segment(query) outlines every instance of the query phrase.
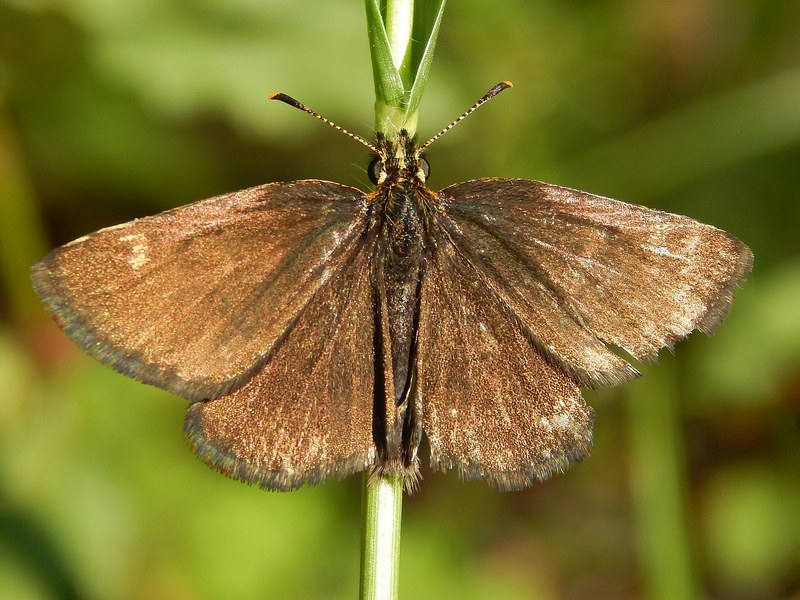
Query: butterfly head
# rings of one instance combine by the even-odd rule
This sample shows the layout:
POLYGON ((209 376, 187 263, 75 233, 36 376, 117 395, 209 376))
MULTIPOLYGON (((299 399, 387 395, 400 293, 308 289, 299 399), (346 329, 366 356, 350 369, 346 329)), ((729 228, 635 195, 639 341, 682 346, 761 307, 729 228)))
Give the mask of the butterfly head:
POLYGON ((378 132, 375 145, 376 153, 368 168, 368 175, 373 184, 380 186, 409 185, 424 186, 430 172, 430 166, 417 147, 415 138, 404 129, 395 137, 390 138, 378 132))
POLYGON ((503 81, 494 86, 472 106, 438 133, 420 146, 416 145, 416 138, 405 129, 401 129, 396 136, 388 137, 378 131, 374 145, 359 135, 351 133, 290 96, 279 92, 269 94, 270 99, 277 100, 301 110, 311 115, 364 145, 374 153, 374 157, 369 166, 368 173, 370 180, 380 189, 386 190, 396 187, 413 187, 419 190, 424 188, 430 172, 429 164, 423 155, 425 149, 491 98, 513 85, 509 82, 503 81))

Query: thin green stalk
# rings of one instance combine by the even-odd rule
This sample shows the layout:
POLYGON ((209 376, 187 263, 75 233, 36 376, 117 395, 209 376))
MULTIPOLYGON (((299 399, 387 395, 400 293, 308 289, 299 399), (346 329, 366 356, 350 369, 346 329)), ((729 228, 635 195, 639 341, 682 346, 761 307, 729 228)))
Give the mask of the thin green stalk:
POLYGON ((416 130, 419 105, 429 74, 436 42, 446 0, 366 0, 367 20, 376 96, 376 130, 388 136, 394 135, 402 128, 413 134, 416 130))
POLYGON ((403 479, 399 474, 376 476, 365 474, 362 498, 362 542, 360 600, 393 600, 398 597, 399 579, 399 557, 402 505, 403 479))
POLYGON ((639 556, 644 571, 648 599, 653 600, 687 600, 702 597, 692 566, 692 555, 685 509, 685 465, 681 449, 678 404, 677 375, 674 362, 666 356, 657 369, 652 369, 639 381, 629 384, 629 435, 631 446, 631 476, 634 510, 639 541, 639 556))
POLYGON ((411 73, 410 63, 411 57, 411 49, 414 9, 414 1, 404 0, 387 0, 386 11, 386 32, 393 64, 400 74, 405 86, 408 86, 411 73))

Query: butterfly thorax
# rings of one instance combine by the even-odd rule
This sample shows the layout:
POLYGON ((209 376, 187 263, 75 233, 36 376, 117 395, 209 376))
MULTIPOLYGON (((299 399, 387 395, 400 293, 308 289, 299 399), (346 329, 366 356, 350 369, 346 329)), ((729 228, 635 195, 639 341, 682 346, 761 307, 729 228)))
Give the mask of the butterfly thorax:
POLYGON ((380 153, 370 166, 370 174, 375 180, 377 187, 371 198, 375 217, 380 221, 382 239, 386 241, 393 263, 400 267, 406 265, 412 270, 420 259, 429 219, 431 204, 436 196, 427 189, 425 182, 428 172, 427 162, 420 156, 411 137, 403 129, 398 138, 387 139, 379 135, 376 146, 380 153))

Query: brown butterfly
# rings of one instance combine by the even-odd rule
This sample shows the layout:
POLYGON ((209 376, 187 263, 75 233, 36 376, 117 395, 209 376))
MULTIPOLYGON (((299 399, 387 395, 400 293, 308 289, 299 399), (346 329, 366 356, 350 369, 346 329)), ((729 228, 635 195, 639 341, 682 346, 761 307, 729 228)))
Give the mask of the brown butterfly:
MULTIPOLYGON (((593 415, 578 388, 621 384, 639 373, 610 348, 619 347, 638 360, 651 360, 695 329, 711 333, 728 313, 737 287, 752 264, 751 250, 726 232, 684 217, 537 181, 491 178, 466 181, 433 193, 426 185, 428 166, 421 151, 464 117, 511 84, 503 82, 493 88, 460 118, 420 147, 405 130, 390 139, 379 134, 374 145, 350 133, 376 154, 369 171, 376 188, 370 194, 338 183, 316 180, 265 184, 98 231, 58 248, 32 268, 35 288, 68 336, 92 356, 125 374, 192 400, 184 426, 192 447, 203 460, 226 475, 270 489, 285 490, 367 469, 403 473, 410 484, 418 475, 418 449, 424 434, 429 444, 433 469, 457 468, 464 479, 483 478, 501 490, 518 489, 563 470, 590 452, 593 415)), ((277 98, 329 122, 287 95, 273 94, 277 98)))

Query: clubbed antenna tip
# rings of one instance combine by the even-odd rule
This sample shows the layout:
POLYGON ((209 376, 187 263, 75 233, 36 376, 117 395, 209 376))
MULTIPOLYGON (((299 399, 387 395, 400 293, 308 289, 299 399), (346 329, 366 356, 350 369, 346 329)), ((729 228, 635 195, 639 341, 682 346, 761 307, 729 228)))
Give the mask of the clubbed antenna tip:
POLYGON ((423 150, 446 133, 456 125, 489 100, 504 90, 513 87, 511 81, 502 81, 494 86, 474 104, 461 115, 430 139, 419 147, 419 151, 423 150))
POLYGON ((292 97, 280 92, 274 92, 268 95, 270 100, 276 100, 303 111, 359 142, 368 148, 377 155, 377 150, 374 145, 361 136, 352 133, 335 123, 326 118, 292 97))

